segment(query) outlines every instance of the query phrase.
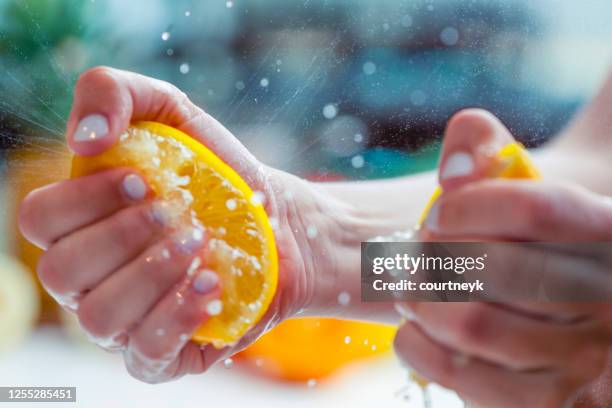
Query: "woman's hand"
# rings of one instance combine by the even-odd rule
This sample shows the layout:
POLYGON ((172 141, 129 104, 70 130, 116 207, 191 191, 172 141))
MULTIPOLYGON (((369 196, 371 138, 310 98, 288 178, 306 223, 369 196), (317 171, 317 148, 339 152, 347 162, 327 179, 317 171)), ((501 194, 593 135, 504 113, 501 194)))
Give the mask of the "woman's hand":
POLYGON ((144 180, 134 170, 119 168, 76 179, 63 181, 34 191, 23 201, 20 214, 20 228, 28 239, 46 251, 38 267, 39 276, 46 289, 68 310, 76 314, 83 328, 96 343, 108 349, 122 351, 129 373, 147 382, 167 381, 188 373, 199 373, 249 344, 266 330, 311 304, 314 283, 319 271, 333 272, 330 267, 331 251, 325 247, 331 241, 308 238, 306 231, 309 226, 327 234, 324 216, 337 211, 332 201, 320 199, 320 194, 304 181, 267 167, 256 160, 227 129, 191 102, 186 95, 168 83, 132 73, 99 66, 84 73, 77 83, 72 111, 67 126, 68 145, 79 155, 95 155, 112 146, 131 121, 144 120, 158 121, 180 129, 205 144, 241 175, 253 189, 265 193, 267 214, 277 219, 279 226, 275 232, 280 262, 279 287, 270 309, 261 322, 242 339, 237 346, 220 350, 190 342, 191 333, 208 317, 202 311, 207 303, 220 295, 220 284, 214 271, 202 269, 192 278, 186 274, 195 252, 205 245, 206 238, 201 231, 190 229, 170 235, 165 228, 163 206, 153 205, 153 197, 144 180), (176 300, 177 291, 183 294, 184 304, 178 304, 176 300))
MULTIPOLYGON (((478 302, 452 304, 415 302, 398 304, 398 308, 408 320, 399 330, 395 342, 396 351, 401 359, 427 378, 454 390, 473 407, 560 407, 571 403, 582 388, 600 375, 606 365, 611 336, 610 305, 606 303, 589 303, 519 302, 499 304, 478 302)), ((440 172, 440 181, 444 192, 427 218, 424 228, 426 237, 438 240, 513 241, 612 241, 612 203, 606 198, 577 187, 533 181, 483 179, 490 165, 491 154, 513 139, 511 135, 495 117, 485 111, 469 110, 457 114, 448 124, 440 172)), ((606 282, 610 294, 612 275, 601 278, 601 268, 595 266, 592 255, 574 254, 571 258, 574 276, 579 275, 583 285, 599 285, 606 282)), ((513 270, 495 270, 497 274, 513 274, 513 270)))

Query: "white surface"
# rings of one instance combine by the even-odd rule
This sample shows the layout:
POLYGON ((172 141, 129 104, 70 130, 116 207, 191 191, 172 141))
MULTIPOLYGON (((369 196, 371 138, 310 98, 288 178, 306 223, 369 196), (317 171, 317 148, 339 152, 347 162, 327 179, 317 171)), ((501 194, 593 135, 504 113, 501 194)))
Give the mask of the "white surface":
MULTIPOLYGON (((415 385, 410 388, 412 398, 407 401, 397 395, 399 390, 406 386, 406 372, 401 369, 393 357, 383 358, 358 365, 328 382, 309 388, 305 385, 287 385, 254 377, 240 370, 236 364, 230 370, 219 365, 204 375, 185 377, 169 384, 149 385, 136 381, 128 375, 119 356, 110 354, 68 339, 57 330, 47 329, 37 331, 22 347, 0 357, 0 386, 77 386, 77 404, 64 404, 73 407, 131 407, 140 406, 150 408, 175 406, 186 407, 318 407, 395 407, 410 408, 423 406, 421 396, 415 385)), ((453 394, 436 386, 429 386, 434 407, 457 408, 464 406, 453 394)), ((21 403, 18 407, 25 408, 27 404, 21 403)), ((31 404, 37 408, 41 404, 31 404)))

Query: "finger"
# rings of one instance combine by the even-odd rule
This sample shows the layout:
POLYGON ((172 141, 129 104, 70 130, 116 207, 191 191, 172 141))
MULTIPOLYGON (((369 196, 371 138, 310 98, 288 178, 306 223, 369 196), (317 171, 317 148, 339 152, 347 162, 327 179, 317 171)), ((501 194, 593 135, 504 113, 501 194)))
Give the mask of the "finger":
POLYGON ((450 119, 445 132, 445 136, 441 155, 439 181, 444 191, 449 191, 466 183, 487 177, 495 163, 494 158, 498 150, 514 140, 508 129, 490 112, 480 109, 466 109, 457 113, 450 119))
POLYGON ((73 297, 81 293, 92 289, 113 272, 136 257, 159 237, 164 229, 148 202, 141 205, 126 208, 103 220, 75 232, 58 241, 41 257, 37 269, 42 284, 60 303, 65 304, 73 297))
POLYGON ((479 406, 511 407, 524 406, 551 406, 560 407, 572 399, 579 390, 580 386, 597 377, 603 369, 605 362, 605 350, 597 349, 576 350, 567 360, 573 363, 572 371, 553 371, 547 370, 531 372, 514 371, 491 363, 456 352, 439 344, 424 333, 417 324, 408 322, 398 329, 394 343, 395 350, 401 360, 427 379, 454 390, 464 399, 479 406))
POLYGON ((128 169, 113 169, 92 175, 70 180, 63 181, 34 190, 26 197, 20 207, 19 224, 21 232, 28 240, 41 248, 45 249, 65 235, 77 229, 84 227, 112 214, 123 207, 134 204, 144 199, 150 193, 146 184, 140 176, 128 169))
POLYGON ((146 120, 160 122, 183 131, 206 145, 255 187, 264 181, 257 179, 261 173, 258 163, 246 148, 224 127, 216 120, 192 103, 186 95, 172 84, 131 72, 105 67, 96 67, 82 74, 76 85, 73 105, 67 125, 67 134, 68 144, 75 153, 86 156, 99 154, 115 143, 132 121, 146 120))
POLYGON ((512 240, 565 242, 588 241, 610 241, 612 237, 612 205, 609 200, 583 189, 577 187, 517 180, 481 180, 445 194, 434 204, 435 209, 431 211, 425 228, 439 236, 455 236, 459 235, 512 240))
POLYGON ((189 342, 193 332, 211 316, 221 313, 222 304, 218 299, 221 292, 217 275, 212 271, 203 269, 194 276, 185 278, 176 290, 170 290, 151 311, 147 316, 130 334, 130 338, 125 355, 126 363, 130 372, 137 377, 149 382, 158 382, 174 376, 180 370, 181 352, 189 342))
POLYGON ((98 342, 104 343, 122 333, 126 333, 151 310, 156 303, 175 285, 190 272, 190 267, 195 267, 201 263, 204 256, 203 249, 206 243, 201 230, 188 228, 154 245, 135 259, 112 274, 80 300, 77 313, 82 327, 98 342))
POLYGON ((476 302, 454 303, 452 313, 448 313, 448 305, 441 303, 425 303, 416 302, 403 305, 410 308, 417 324, 431 338, 441 344, 458 351, 500 365, 519 370, 523 370, 560 368, 566 364, 567 358, 584 344, 591 343, 605 343, 605 335, 594 322, 588 321, 566 324, 534 319, 488 303, 476 302))
POLYGON ((125 131, 132 120, 156 120, 171 125, 177 125, 190 119, 197 111, 182 92, 168 83, 126 71, 105 67, 97 67, 84 72, 77 82, 74 93, 74 101, 67 125, 68 144, 75 153, 86 156, 98 154, 110 147, 118 140, 119 135, 125 131))

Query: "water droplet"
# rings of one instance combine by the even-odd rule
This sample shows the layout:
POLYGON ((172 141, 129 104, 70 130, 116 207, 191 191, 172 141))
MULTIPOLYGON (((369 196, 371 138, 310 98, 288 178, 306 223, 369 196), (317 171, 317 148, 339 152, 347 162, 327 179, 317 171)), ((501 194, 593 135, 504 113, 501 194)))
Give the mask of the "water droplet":
POLYGON ((166 52, 166 53, 168 56, 172 56, 174 54, 174 50, 172 48, 168 48, 166 52))
POLYGON ((401 24, 402 26, 407 28, 412 26, 413 22, 413 20, 411 16, 409 15, 404 15, 401 20, 401 24))
POLYGON ((344 291, 342 292, 340 292, 337 298, 338 304, 342 306, 346 306, 350 304, 351 298, 350 294, 348 292, 344 291))
POLYGON ((426 100, 427 96, 426 95, 423 91, 419 90, 414 90, 410 95, 410 99, 412 103, 416 106, 420 106, 424 104, 426 100))
POLYGON ((278 218, 274 217, 269 217, 269 221, 272 229, 275 230, 277 230, 279 226, 279 223, 278 218))
POLYGON ((251 203, 254 205, 260 205, 264 203, 265 201, 265 196, 262 192, 258 191, 255 191, 252 196, 251 199, 251 203))
POLYGON ((362 155, 357 155, 351 158, 351 165, 356 169, 364 167, 365 161, 362 155))
POLYGON ((444 45, 448 46, 452 46, 456 45, 459 39, 459 33, 457 29, 453 27, 449 26, 449 27, 444 28, 440 34, 440 39, 444 45))
POLYGON ((383 23, 382 27, 384 31, 388 31, 390 27, 390 25, 389 24, 385 22, 386 23, 383 23))
POLYGON ((269 79, 267 78, 262 78, 260 81, 260 86, 265 88, 269 86, 269 79))
POLYGON ((350 344, 351 342, 351 338, 350 336, 346 336, 344 339, 344 343, 346 344, 350 344))
POLYGON ((317 384, 317 383, 316 379, 309 379, 307 382, 307 386, 310 388, 314 388, 317 384))
POLYGON ((223 304, 221 300, 215 299, 207 303, 206 308, 206 312, 211 316, 215 316, 219 315, 222 311, 223 307, 223 304))
POLYGON ((181 342, 185 342, 189 340, 190 336, 188 334, 184 333, 180 335, 179 338, 181 342))
POLYGON ((229 210, 233 211, 234 210, 237 208, 237 203, 235 199, 228 199, 226 202, 226 206, 229 210))
POLYGON ((179 305, 183 305, 185 302, 185 300, 182 294, 181 293, 177 293, 176 295, 177 299, 177 304, 179 305))
POLYGON ((191 16, 191 12, 188 10, 186 11, 184 12, 186 13, 184 13, 186 17, 190 17, 191 16))
POLYGON ((376 351, 377 347, 376 345, 372 345, 371 348, 372 351, 376 351))
POLYGON ((366 347, 369 343, 369 339, 365 339, 364 341, 364 345, 366 345, 366 347))
POLYGON ((233 359, 229 358, 226 358, 223 363, 225 368, 228 369, 232 367, 234 363, 233 359))
POLYGON ((159 329, 156 329, 155 334, 156 336, 160 336, 160 337, 165 335, 165 330, 161 328, 157 328, 159 329))
POLYGON ((368 75, 372 75, 377 72, 377 68, 376 64, 370 61, 368 61, 363 64, 363 70, 364 74, 368 75))
POLYGON ((289 201, 293 199, 294 197, 294 193, 290 190, 285 190, 283 193, 285 199, 289 201))
POLYGON ((226 7, 228 8, 232 8, 234 6, 234 2, 230 0, 226 1, 226 7))
POLYGON ((313 239, 317 236, 318 232, 317 226, 311 225, 307 227, 307 237, 311 239, 313 239))
POLYGON ((164 248, 161 252, 161 257, 166 260, 170 258, 170 251, 166 248, 164 248))
POLYGON ((257 358, 255 361, 255 365, 258 367, 262 367, 264 363, 263 359, 261 358, 257 358))
POLYGON ((241 90, 240 91, 245 89, 245 83, 243 81, 239 81, 237 82, 236 82, 235 86, 237 90, 241 90))
POLYGON ((170 33, 168 32, 164 32, 161 34, 161 38, 163 41, 167 41, 170 37, 170 33))
POLYGON ((182 63, 179 68, 179 71, 183 74, 185 74, 189 73, 190 69, 190 67, 188 63, 182 63))
POLYGON ((336 105, 334 104, 326 104, 323 109, 323 113, 324 117, 328 119, 332 119, 336 117, 338 113, 338 109, 336 105))
POLYGON ((363 142, 363 135, 360 133, 358 133, 354 135, 354 140, 356 143, 360 143, 363 142))

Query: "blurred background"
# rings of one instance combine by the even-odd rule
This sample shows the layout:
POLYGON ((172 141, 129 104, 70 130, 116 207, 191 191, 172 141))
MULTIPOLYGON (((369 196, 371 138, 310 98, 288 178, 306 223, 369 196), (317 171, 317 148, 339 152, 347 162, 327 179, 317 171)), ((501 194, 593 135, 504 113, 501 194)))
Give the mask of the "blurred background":
MULTIPOLYGON (((404 175, 435 168, 443 126, 455 110, 470 106, 484 107, 499 115, 521 141, 532 148, 554 136, 597 88, 605 76, 612 56, 610 17, 612 4, 604 0, 576 1, 470 0, 200 0, 0 0, 0 232, 0 385, 78 385, 85 406, 132 405, 137 398, 151 406, 167 406, 170 402, 266 405, 288 400, 305 406, 350 403, 356 406, 382 402, 389 406, 420 406, 423 397, 389 353, 393 330, 387 327, 323 320, 296 321, 273 332, 252 349, 204 376, 154 388, 130 380, 119 361, 85 344, 71 321, 38 289, 32 273, 40 253, 20 238, 15 225, 16 208, 24 195, 33 188, 66 176, 70 158, 62 137, 75 79, 88 67, 103 64, 137 72, 172 82, 230 129, 263 162, 314 180, 372 179, 404 175), (116 383, 118 393, 109 395, 99 385, 116 383), (351 392, 358 387, 364 394, 351 392)), ((452 394, 432 386, 432 406, 462 406, 452 394)))

